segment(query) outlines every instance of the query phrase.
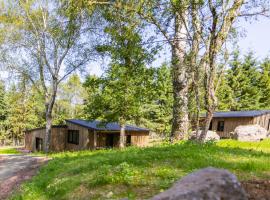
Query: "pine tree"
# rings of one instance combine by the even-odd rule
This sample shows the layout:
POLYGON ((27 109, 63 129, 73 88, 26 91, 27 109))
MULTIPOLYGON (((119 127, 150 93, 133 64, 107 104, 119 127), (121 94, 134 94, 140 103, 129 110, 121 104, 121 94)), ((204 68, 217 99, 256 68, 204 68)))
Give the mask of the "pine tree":
POLYGON ((270 59, 268 58, 267 58, 261 63, 260 68, 260 74, 261 72, 259 83, 261 97, 260 100, 260 107, 263 109, 270 109, 270 59))
POLYGON ((228 76, 226 72, 220 80, 220 84, 217 92, 218 104, 218 110, 221 111, 230 111, 232 108, 233 96, 233 92, 229 84, 227 77, 228 76))
POLYGON ((23 76, 17 83, 12 85, 7 94, 6 100, 8 103, 7 111, 6 126, 7 130, 6 134, 6 138, 12 140, 14 145, 17 145, 19 140, 23 139, 24 133, 25 130, 43 126, 45 123, 45 116, 43 106, 43 102, 42 98, 33 87, 29 87, 27 84, 27 80, 23 76))
POLYGON ((148 92, 145 97, 147 99, 143 105, 141 106, 143 115, 140 118, 140 123, 149 128, 159 135, 165 135, 169 136, 171 129, 172 112, 173 100, 172 86, 171 73, 171 69, 168 65, 164 64, 160 67, 156 68, 149 68, 150 73, 153 73, 149 77, 151 84, 148 88, 148 92))
POLYGON ((235 52, 233 59, 231 63, 231 67, 228 71, 228 75, 227 77, 229 85, 233 93, 233 99, 230 107, 232 111, 233 110, 254 110, 260 108, 259 100, 261 95, 258 84, 259 84, 259 79, 260 75, 258 69, 258 64, 252 53, 247 54, 242 62, 239 57, 239 52, 235 52))

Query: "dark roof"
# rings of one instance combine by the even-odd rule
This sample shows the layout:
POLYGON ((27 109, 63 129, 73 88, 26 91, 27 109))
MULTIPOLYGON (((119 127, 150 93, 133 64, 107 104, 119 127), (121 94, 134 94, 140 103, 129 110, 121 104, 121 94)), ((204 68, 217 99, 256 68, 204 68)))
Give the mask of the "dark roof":
MULTIPOLYGON (((235 111, 219 112, 215 112, 213 117, 216 118, 231 118, 248 117, 253 117, 260 116, 265 114, 269 114, 270 112, 270 110, 253 110, 249 111, 235 111)), ((204 117, 207 115, 205 114, 203 115, 201 116, 204 117)))
MULTIPOLYGON (((70 119, 65 121, 90 129, 101 131, 120 131, 120 125, 117 123, 116 122, 108 123, 104 125, 102 125, 101 121, 97 121, 97 120, 92 121, 77 119, 70 119)), ((137 132, 144 131, 149 131, 149 129, 137 127, 136 126, 126 125, 125 130, 128 131, 139 131, 137 132)))
MULTIPOLYGON (((27 133, 28 132, 29 132, 37 130, 41 130, 47 128, 45 127, 38 127, 40 128, 36 128, 23 131, 27 133)), ((53 125, 52 128, 67 128, 67 126, 65 125, 53 125)))

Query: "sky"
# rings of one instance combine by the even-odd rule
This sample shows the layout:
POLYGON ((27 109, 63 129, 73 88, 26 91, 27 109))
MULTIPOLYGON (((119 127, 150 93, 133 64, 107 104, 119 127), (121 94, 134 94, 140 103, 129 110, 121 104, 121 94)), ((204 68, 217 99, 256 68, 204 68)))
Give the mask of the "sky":
MULTIPOLYGON (((239 40, 238 44, 240 49, 241 53, 244 54, 250 51, 253 51, 256 57, 260 60, 260 59, 264 59, 266 56, 270 56, 270 19, 264 18, 260 18, 256 20, 248 21, 241 19, 238 24, 238 25, 241 31, 241 35, 243 35, 239 40)), ((153 64, 153 66, 157 66, 161 65, 164 61, 168 61, 170 56, 170 55, 167 50, 163 50, 160 54, 156 59, 153 64)), ((102 70, 99 64, 100 63, 91 63, 89 69, 91 74, 100 75, 102 74, 102 70)))
MULTIPOLYGON (((255 55, 258 59, 262 59, 266 57, 266 56, 270 56, 270 19, 264 18, 259 18, 258 20, 254 20, 251 22, 245 21, 243 18, 239 23, 239 27, 241 27, 241 32, 243 32, 244 36, 240 38, 238 44, 242 53, 245 53, 251 50, 255 53, 255 55)), ((157 66, 161 65, 164 61, 169 61, 170 54, 168 49, 164 49, 156 59, 153 64, 153 66, 157 66)), ((88 71, 90 74, 94 74, 99 76, 103 73, 102 69, 101 64, 102 63, 96 62, 89 64, 88 71)), ((4 78, 6 75, 6 73, 0 71, 0 78, 4 78)))
POLYGON ((258 59, 262 59, 266 57, 266 56, 270 56, 270 19, 265 18, 261 18, 251 23, 243 20, 240 23, 241 27, 245 27, 244 28, 246 32, 246 37, 241 38, 238 44, 242 52, 247 52, 251 49, 255 54, 258 59))

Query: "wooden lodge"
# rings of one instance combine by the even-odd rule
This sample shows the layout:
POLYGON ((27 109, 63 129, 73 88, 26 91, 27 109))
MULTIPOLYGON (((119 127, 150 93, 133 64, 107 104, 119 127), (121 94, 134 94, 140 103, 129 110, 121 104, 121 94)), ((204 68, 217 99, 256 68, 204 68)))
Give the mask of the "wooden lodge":
MULTIPOLYGON (((244 125, 251 125, 255 124, 259 125, 269 131, 270 125, 270 110, 255 110, 251 111, 239 111, 219 112, 215 112, 209 128, 209 130, 211 130, 216 131, 218 135, 222 138, 230 138, 232 132, 234 132, 234 131, 237 126, 244 125)), ((202 124, 203 122, 205 117, 203 116, 201 119, 202 124)))
MULTIPOLYGON (((74 119, 70 120, 66 120, 66 125, 62 126, 53 126, 52 128, 50 150, 53 151, 66 151, 82 150, 91 149, 110 148, 119 146, 120 133, 120 128, 119 124, 115 123, 109 123, 104 125, 99 121, 89 121, 83 120, 74 119)), ((135 146, 146 146, 148 143, 149 133, 148 129, 127 125, 125 128, 126 134, 125 138, 126 146, 134 145, 135 146)), ((27 130, 25 134, 25 148, 31 151, 40 151, 44 149, 45 133, 45 128, 38 128, 31 130, 27 130)))

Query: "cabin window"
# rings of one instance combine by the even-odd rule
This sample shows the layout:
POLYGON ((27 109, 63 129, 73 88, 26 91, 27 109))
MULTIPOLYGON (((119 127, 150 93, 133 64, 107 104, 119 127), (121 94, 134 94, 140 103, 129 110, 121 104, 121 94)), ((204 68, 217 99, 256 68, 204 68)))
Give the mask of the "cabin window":
POLYGON ((74 144, 78 145, 79 143, 79 130, 68 130, 68 143, 74 144))
POLYGON ((38 151, 42 151, 43 149, 43 139, 41 138, 36 137, 36 150, 38 151))
POLYGON ((218 121, 218 124, 217 131, 224 131, 224 121, 218 121))
POLYGON ((109 148, 113 148, 114 146, 115 135, 113 134, 107 134, 106 137, 106 147, 109 148))
POLYGON ((126 138, 126 146, 130 146, 131 144, 131 135, 127 135, 126 138))
POLYGON ((209 126, 209 130, 212 130, 212 121, 211 121, 209 126))

